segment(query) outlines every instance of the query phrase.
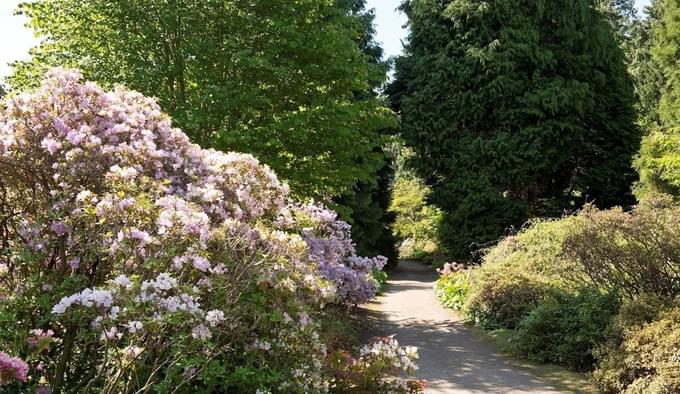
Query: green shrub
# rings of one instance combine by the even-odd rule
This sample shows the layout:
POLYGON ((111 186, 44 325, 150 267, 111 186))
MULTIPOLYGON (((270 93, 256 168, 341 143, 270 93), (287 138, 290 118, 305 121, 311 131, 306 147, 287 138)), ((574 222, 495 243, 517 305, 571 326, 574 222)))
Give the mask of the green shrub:
POLYGON ((631 300, 646 293, 669 298, 680 296, 680 206, 675 205, 668 199, 652 199, 640 203, 632 212, 625 212, 619 208, 601 211, 588 206, 579 216, 582 220, 582 225, 566 237, 564 244, 565 257, 578 263, 587 274, 593 284, 599 288, 616 289, 631 300))
POLYGON ((414 258, 421 259, 437 252, 439 248, 437 240, 437 233, 442 212, 433 206, 428 204, 427 200, 431 190, 424 185, 422 181, 411 174, 403 173, 397 177, 393 187, 393 198, 389 209, 396 217, 393 227, 394 234, 401 240, 400 254, 402 258, 414 258))
POLYGON ((540 304, 520 322, 517 328, 516 347, 518 353, 532 360, 543 362, 552 362, 565 365, 578 370, 586 370, 591 368, 595 360, 592 349, 605 342, 607 330, 613 317, 618 312, 619 302, 615 293, 611 292, 603 294, 588 288, 584 288, 574 294, 561 291, 557 291, 540 304))
POLYGON ((371 272, 370 279, 375 285, 377 289, 378 294, 382 293, 387 282, 388 278, 388 274, 384 271, 373 268, 371 272))
POLYGON ((680 304, 670 305, 668 301, 655 297, 645 296, 640 299, 624 304, 614 322, 610 335, 610 340, 595 352, 599 360, 597 367, 593 374, 593 380, 600 391, 607 393, 680 393, 680 304))
POLYGON ((483 261, 483 265, 486 270, 497 271, 514 271, 536 276, 552 284, 573 288, 586 278, 580 266, 565 256, 563 252, 563 243, 568 234, 577 230, 582 224, 582 219, 578 216, 569 216, 558 220, 535 220, 531 222, 519 233, 505 238, 495 246, 486 250, 483 261))
POLYGON ((640 327, 653 321, 657 318, 659 314, 668 308, 670 301, 655 295, 644 294, 636 299, 625 302, 621 307, 618 314, 613 321, 609 338, 614 339, 618 338, 623 339, 623 335, 625 331, 635 327, 640 327))
POLYGON ((472 288, 464 308, 466 315, 473 321, 486 329, 505 328, 515 328, 520 321, 534 309, 549 291, 549 286, 537 281, 530 277, 510 271, 506 272, 486 272, 479 270, 472 274, 472 288))
MULTIPOLYGON (((629 212, 617 208, 601 211, 589 205, 577 215, 555 220, 532 222, 516 235, 506 238, 485 253, 482 266, 472 271, 464 311, 475 322, 485 328, 515 328, 513 335, 514 351, 523 356, 537 361, 558 363, 580 370, 590 369, 597 363, 595 377, 598 387, 607 392, 679 392, 672 379, 671 356, 676 342, 668 322, 662 327, 659 315, 667 312, 669 301, 680 296, 680 207, 671 200, 657 197, 647 199, 629 212), (655 325, 658 334, 665 328, 669 334, 655 340, 647 332, 655 325), (650 341, 645 349, 639 349, 645 339, 650 341)), ((676 353, 675 363, 680 362, 680 353, 676 353)))
POLYGON ((460 271, 458 272, 454 272, 440 276, 435 286, 435 293, 441 302, 445 307, 457 310, 461 310, 466 302, 470 289, 469 271, 460 271))

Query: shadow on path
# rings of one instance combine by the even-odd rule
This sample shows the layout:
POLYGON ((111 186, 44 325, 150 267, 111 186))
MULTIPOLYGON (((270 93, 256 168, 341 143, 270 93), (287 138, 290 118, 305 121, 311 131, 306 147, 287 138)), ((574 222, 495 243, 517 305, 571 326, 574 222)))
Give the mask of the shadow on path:
POLYGON ((432 268, 418 262, 402 261, 397 269, 392 272, 385 292, 373 302, 365 306, 368 317, 375 320, 381 334, 388 335, 395 334, 400 344, 418 347, 420 356, 417 377, 428 381, 428 393, 558 393, 559 391, 542 382, 525 371, 513 366, 488 343, 480 338, 455 315, 441 306, 434 294, 433 287, 437 277, 432 268))

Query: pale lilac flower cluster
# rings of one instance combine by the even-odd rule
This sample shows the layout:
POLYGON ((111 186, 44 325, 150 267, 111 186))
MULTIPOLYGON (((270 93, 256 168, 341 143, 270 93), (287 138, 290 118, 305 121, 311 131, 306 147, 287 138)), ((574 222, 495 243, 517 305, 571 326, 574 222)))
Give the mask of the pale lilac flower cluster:
POLYGON ((95 307, 103 310, 107 310, 113 305, 113 297, 110 291, 91 289, 87 288, 80 292, 64 298, 52 308, 52 313, 57 314, 64 314, 68 308, 75 304, 81 305, 84 307, 95 307))
MULTIPOLYGON (((269 168, 250 155, 201 149, 175 128, 153 100, 122 88, 106 92, 74 71, 54 69, 36 93, 13 96, 0 111, 0 179, 12 179, 6 203, 15 212, 28 212, 10 217, 10 262, 32 257, 25 270, 10 270, 4 260, 0 265, 0 275, 32 275, 26 283, 38 282, 39 288, 59 295, 51 310, 54 320, 80 319, 84 330, 95 330, 107 346, 117 346, 118 353, 149 346, 141 341, 166 335, 194 341, 218 341, 238 320, 232 300, 213 296, 219 290, 238 297, 240 287, 291 297, 281 305, 295 305, 280 326, 262 323, 262 337, 279 337, 279 341, 259 345, 259 351, 290 352, 304 340, 312 351, 303 382, 291 391, 313 391, 323 386, 320 360, 326 355, 311 315, 326 302, 362 303, 376 294, 372 271, 384 267, 385 259, 357 257, 348 224, 339 220, 334 212, 315 204, 297 204, 288 197, 288 189, 269 168), (71 275, 84 283, 75 294, 59 293, 60 282, 71 275)), ((239 317, 247 321, 265 321, 273 314, 269 312, 260 317, 239 317)), ((21 283, 25 278, 15 278, 7 283, 21 283)), ((47 331, 36 338, 52 337, 47 331)), ((20 294, 15 288, 7 293, 20 294)), ((272 311, 283 306, 271 305, 272 311)))
POLYGON ((371 343, 360 348, 360 360, 365 361, 373 359, 379 359, 386 363, 387 368, 392 368, 406 372, 412 372, 418 369, 415 361, 418 357, 417 348, 411 346, 401 347, 394 336, 383 337, 378 338, 371 343))
POLYGON ((387 261, 382 255, 374 258, 361 257, 356 255, 355 246, 351 238, 351 227, 345 222, 338 219, 336 213, 316 204, 310 203, 291 207, 279 218, 278 225, 283 228, 292 227, 301 227, 303 238, 307 244, 311 258, 315 261, 321 274, 327 279, 334 283, 337 289, 337 295, 342 302, 358 304, 365 302, 374 297, 378 289, 376 284, 372 279, 373 270, 382 270, 387 261))
POLYGON ((458 272, 465 271, 467 268, 464 264, 460 263, 452 262, 448 262, 444 264, 442 268, 438 268, 437 267, 436 272, 443 276, 458 272))
MULTIPOLYGON (((275 213, 284 206, 288 191, 271 170, 249 155, 206 150, 190 143, 186 135, 179 130, 172 128, 169 120, 154 101, 139 94, 121 88, 108 94, 95 84, 81 82, 82 77, 78 72, 55 69, 50 72, 40 91, 33 95, 24 94, 8 101, 6 110, 0 115, 0 158, 17 163, 29 159, 39 172, 49 173, 55 187, 55 194, 66 198, 81 191, 84 184, 91 185, 90 190, 100 190, 105 182, 134 182, 144 177, 164 182, 163 188, 168 195, 176 195, 195 203, 216 220, 230 218, 248 220, 275 213), (44 151, 48 155, 37 162, 32 158, 44 151)), ((66 229, 61 223, 54 230, 62 234, 66 229)))
POLYGON ((0 385, 4 385, 10 383, 15 380, 25 382, 27 378, 29 367, 20 357, 11 357, 0 350, 0 385))

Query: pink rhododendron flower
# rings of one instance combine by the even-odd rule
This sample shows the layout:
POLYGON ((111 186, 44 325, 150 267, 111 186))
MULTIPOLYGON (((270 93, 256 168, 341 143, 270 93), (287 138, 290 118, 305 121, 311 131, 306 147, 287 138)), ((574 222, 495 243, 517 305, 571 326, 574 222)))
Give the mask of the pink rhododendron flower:
POLYGON ((26 382, 29 368, 27 364, 23 360, 18 357, 11 357, 5 353, 0 351, 0 385, 4 385, 10 383, 14 380, 26 382))
POLYGON ((299 319, 301 327, 304 328, 310 323, 310 320, 309 315, 305 312, 303 312, 299 314, 299 319))
POLYGON ((205 325, 201 323, 193 328, 192 331, 192 336, 197 339, 204 340, 208 339, 212 337, 212 333, 210 331, 205 325))
POLYGON ((28 346, 32 349, 42 349, 50 344, 54 339, 54 332, 49 329, 45 331, 41 329, 36 329, 31 331, 31 335, 27 339, 28 346))
POLYGON ((206 319, 213 328, 226 318, 225 317, 224 312, 219 310, 212 310, 207 313, 206 318, 206 319))
POLYGON ((50 391, 49 387, 43 386, 38 386, 40 387, 36 388, 35 394, 51 394, 51 389, 50 391))

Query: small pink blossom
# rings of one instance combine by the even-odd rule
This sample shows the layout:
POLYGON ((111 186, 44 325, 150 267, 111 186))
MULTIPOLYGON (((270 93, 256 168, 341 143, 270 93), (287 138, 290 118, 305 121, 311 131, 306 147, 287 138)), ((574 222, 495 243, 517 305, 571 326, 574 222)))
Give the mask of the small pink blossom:
POLYGON ((224 320, 225 318, 224 312, 220 310, 212 310, 207 313, 206 318, 206 319, 212 327, 214 327, 224 320))
POLYGON ((40 387, 36 388, 35 394, 51 394, 51 389, 50 391, 49 387, 43 386, 38 386, 40 387))
POLYGON ((67 135, 67 139, 73 146, 78 145, 85 139, 85 135, 77 131, 69 131, 67 135))
POLYGON ((208 271, 211 267, 210 261, 205 258, 199 256, 195 256, 192 260, 193 260, 193 266, 200 271, 204 272, 208 271))
POLYGON ((60 221, 54 221, 51 225, 51 230, 58 236, 62 236, 68 232, 68 228, 66 224, 60 221))
POLYGON ((68 262, 68 265, 74 270, 78 268, 80 264, 80 258, 76 257, 72 259, 71 258, 68 262))
POLYGON ((47 137, 42 140, 41 146, 51 154, 49 155, 53 155, 62 147, 62 143, 50 137, 47 137))
POLYGON ((212 337, 212 333, 210 331, 205 325, 201 323, 193 328, 192 331, 192 337, 196 338, 197 339, 204 340, 208 339, 212 337))
POLYGON ((152 239, 150 235, 145 231, 140 230, 136 229, 132 229, 130 232, 130 238, 135 239, 139 241, 142 247, 147 244, 152 242, 152 239))
POLYGON ((49 329, 45 331, 41 329, 31 330, 31 336, 27 338, 27 342, 29 346, 33 349, 40 348, 47 345, 53 341, 54 332, 49 329))
POLYGON ((14 380, 26 382, 29 368, 27 364, 23 360, 18 357, 11 357, 5 353, 0 351, 0 385, 11 383, 14 380))
POLYGON ((71 129, 65 124, 61 118, 57 117, 56 117, 54 121, 54 125, 60 135, 64 135, 68 133, 71 129))
POLYGON ((308 314, 305 312, 301 312, 299 315, 299 320, 300 324, 303 329, 310 323, 310 319, 308 314))

